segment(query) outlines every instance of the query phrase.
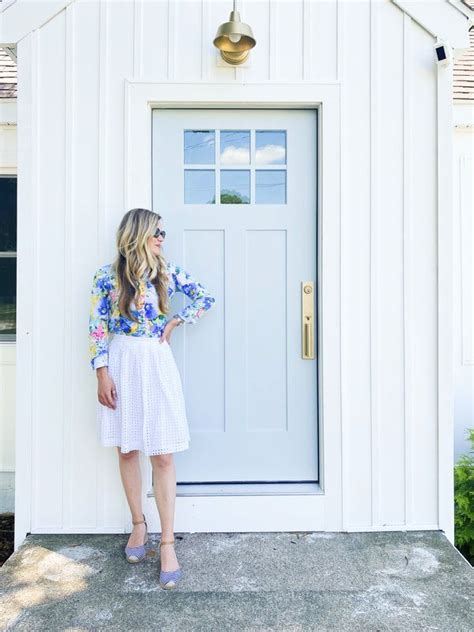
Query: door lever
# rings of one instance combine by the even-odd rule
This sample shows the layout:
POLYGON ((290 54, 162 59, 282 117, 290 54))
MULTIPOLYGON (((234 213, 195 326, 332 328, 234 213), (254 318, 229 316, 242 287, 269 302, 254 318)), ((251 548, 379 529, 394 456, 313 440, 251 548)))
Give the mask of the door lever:
POLYGON ((306 281, 301 283, 302 309, 302 359, 314 359, 314 282, 310 281, 306 281))

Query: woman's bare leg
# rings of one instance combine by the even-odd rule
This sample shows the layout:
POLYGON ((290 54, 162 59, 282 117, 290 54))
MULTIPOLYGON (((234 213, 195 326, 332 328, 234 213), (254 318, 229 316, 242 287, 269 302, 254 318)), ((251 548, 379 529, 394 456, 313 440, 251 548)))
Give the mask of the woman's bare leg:
MULTIPOLYGON (((176 472, 173 453, 150 456, 153 472, 153 486, 154 494, 160 518, 161 526, 161 537, 163 541, 169 541, 174 539, 174 522, 176 491, 176 472)), ((176 555, 174 545, 164 545, 160 547, 161 557, 161 570, 166 571, 170 571, 179 568, 179 564, 176 555)))
MULTIPOLYGON (((142 502, 141 493, 142 488, 141 475, 138 450, 134 450, 128 453, 122 454, 117 446, 121 479, 130 509, 133 521, 143 520, 142 502)), ((128 541, 127 546, 133 547, 142 545, 146 530, 145 524, 134 525, 128 541)))

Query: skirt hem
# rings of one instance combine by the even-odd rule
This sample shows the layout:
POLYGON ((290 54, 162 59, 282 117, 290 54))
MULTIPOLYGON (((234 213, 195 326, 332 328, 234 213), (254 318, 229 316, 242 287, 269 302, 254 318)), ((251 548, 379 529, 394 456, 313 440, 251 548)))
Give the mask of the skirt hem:
MULTIPOLYGON (((126 454, 132 451, 137 450, 141 452, 146 456, 154 456, 163 454, 167 454, 184 451, 190 447, 189 442, 186 444, 184 444, 173 449, 168 449, 164 448, 159 450, 148 452, 142 446, 132 447, 124 452, 120 450, 122 454, 126 454)), ((115 442, 108 443, 101 443, 102 447, 117 447, 122 448, 115 442)))

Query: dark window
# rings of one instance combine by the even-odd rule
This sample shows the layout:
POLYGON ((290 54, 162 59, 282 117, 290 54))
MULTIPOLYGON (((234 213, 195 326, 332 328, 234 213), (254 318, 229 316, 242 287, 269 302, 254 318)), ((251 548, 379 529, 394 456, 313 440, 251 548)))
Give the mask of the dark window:
POLYGON ((16 333, 16 279, 17 217, 17 176, 0 176, 0 340, 14 340, 16 333))

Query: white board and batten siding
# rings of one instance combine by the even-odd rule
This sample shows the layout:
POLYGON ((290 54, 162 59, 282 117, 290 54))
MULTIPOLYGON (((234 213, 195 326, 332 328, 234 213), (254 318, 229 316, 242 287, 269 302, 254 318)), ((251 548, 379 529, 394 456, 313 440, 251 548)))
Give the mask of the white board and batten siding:
MULTIPOLYGON (((450 315, 440 296, 449 300, 451 265, 449 214, 450 178, 437 172, 451 162, 445 152, 450 136, 450 69, 437 70, 433 57, 433 36, 391 2, 241 2, 241 17, 253 27, 257 42, 247 68, 220 67, 212 42, 217 26, 228 19, 229 5, 213 2, 74 2, 18 42, 19 118, 19 280, 32 288, 18 297, 18 383, 32 398, 18 398, 17 493, 18 542, 26 532, 121 532, 130 526, 114 450, 99 447, 95 431, 95 377, 89 367, 85 334, 91 278, 96 267, 113 259, 115 227, 127 208, 150 201, 149 171, 134 175, 148 160, 131 131, 143 120, 142 133, 147 134, 147 99, 182 107, 250 104, 290 108, 321 104, 318 289, 319 293, 320 493, 312 495, 178 496, 175 529, 196 531, 445 529, 451 539, 451 437, 450 315)), ((151 528, 159 529, 156 515, 151 528)))
MULTIPOLYGON (((454 459, 457 463, 461 456, 469 452, 468 430, 474 426, 474 189, 473 185, 474 157, 474 25, 469 30, 470 48, 458 57, 453 68, 453 98, 454 158, 453 173, 454 185, 453 189, 454 273, 454 319, 456 336, 454 349, 455 367, 455 402, 454 459)), ((470 0, 470 4, 474 10, 474 2, 470 0)))

